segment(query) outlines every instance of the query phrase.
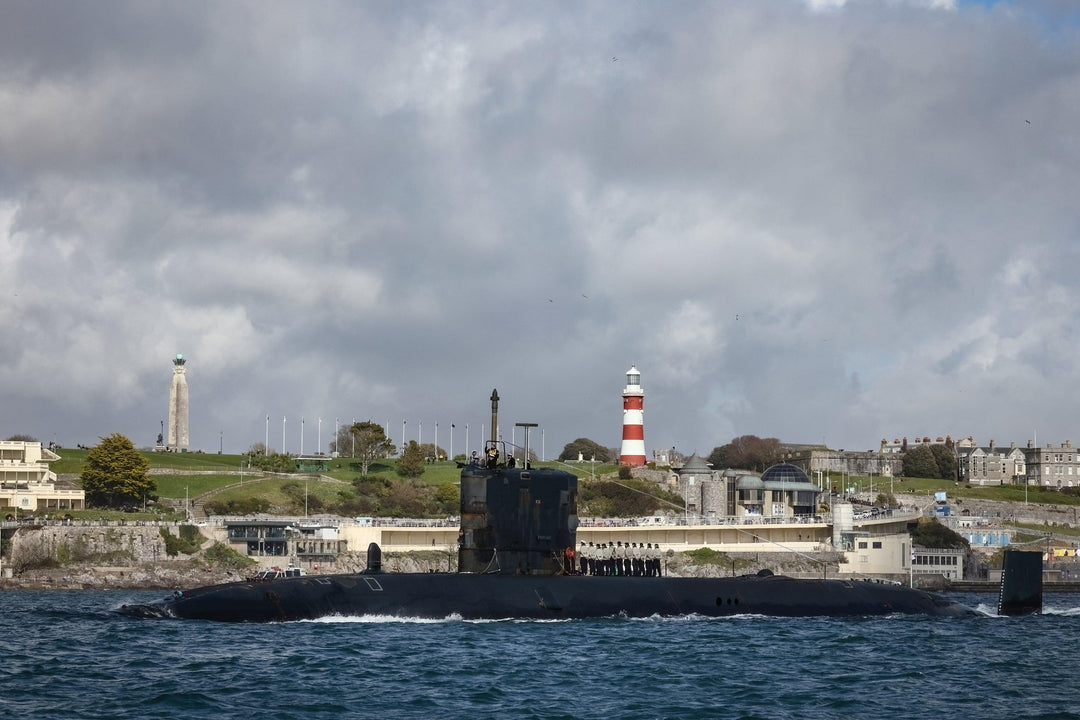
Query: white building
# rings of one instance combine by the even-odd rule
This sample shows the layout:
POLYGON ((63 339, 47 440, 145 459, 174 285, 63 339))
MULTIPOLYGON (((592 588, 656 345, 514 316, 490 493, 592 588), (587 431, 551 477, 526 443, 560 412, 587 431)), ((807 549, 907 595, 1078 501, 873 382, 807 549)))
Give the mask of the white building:
POLYGON ((56 474, 49 469, 48 463, 60 459, 58 455, 42 447, 41 442, 0 441, 0 509, 5 516, 10 515, 14 518, 20 512, 28 513, 85 509, 85 493, 80 489, 65 490, 56 488, 56 474))
POLYGON ((869 535, 856 537, 853 549, 845 552, 846 561, 840 565, 840 573, 872 576, 913 574, 918 575, 940 575, 952 580, 963 580, 963 564, 965 551, 961 549, 937 549, 912 546, 910 534, 894 534, 874 536, 869 535))

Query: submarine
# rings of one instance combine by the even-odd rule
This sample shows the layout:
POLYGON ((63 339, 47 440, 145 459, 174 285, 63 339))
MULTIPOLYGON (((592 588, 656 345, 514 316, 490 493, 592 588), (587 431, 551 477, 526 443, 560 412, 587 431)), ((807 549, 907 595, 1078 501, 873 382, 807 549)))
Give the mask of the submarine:
MULTIPOLYGON (((240 581, 179 591, 154 603, 122 605, 116 612, 133 617, 190 619, 229 622, 288 622, 334 616, 379 616, 438 619, 578 619, 602 617, 707 616, 753 615, 799 617, 842 617, 910 614, 957 617, 982 615, 973 609, 937 594, 899 585, 852 579, 798 579, 763 571, 757 574, 722 578, 587 576, 570 573, 565 564, 565 549, 576 547, 578 477, 560 469, 530 467, 526 424, 524 462, 516 467, 511 455, 501 454, 496 438, 498 395, 492 392, 492 438, 485 442, 485 453, 461 467, 458 571, 442 573, 384 573, 378 544, 369 545, 367 569, 358 573, 280 578, 268 581, 240 581)), ((1003 573, 999 614, 1036 613, 1041 606, 1041 554, 1010 553, 1029 557, 1019 572, 1003 573)))

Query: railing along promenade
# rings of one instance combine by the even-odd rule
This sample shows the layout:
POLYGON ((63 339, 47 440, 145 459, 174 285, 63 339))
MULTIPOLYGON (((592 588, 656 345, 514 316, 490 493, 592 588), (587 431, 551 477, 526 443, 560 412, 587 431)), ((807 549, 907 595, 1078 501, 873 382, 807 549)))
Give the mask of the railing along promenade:
MULTIPOLYGON (((187 524, 221 525, 241 523, 278 522, 285 521, 302 525, 308 524, 326 527, 357 526, 387 528, 439 528, 456 527, 460 524, 457 515, 441 518, 402 518, 380 517, 350 518, 326 515, 312 516, 283 516, 258 514, 239 516, 212 516, 205 520, 171 520, 127 519, 96 520, 53 518, 35 518, 0 522, 0 528, 7 529, 34 526, 100 526, 108 527, 157 526, 169 527, 187 524)), ((796 525, 832 525, 833 513, 821 513, 812 515, 774 516, 661 516, 630 518, 580 517, 578 528, 600 529, 605 528, 653 528, 749 526, 796 525)), ((916 508, 899 510, 891 510, 872 517, 855 517, 855 524, 862 524, 868 521, 910 520, 919 518, 923 513, 916 508)))

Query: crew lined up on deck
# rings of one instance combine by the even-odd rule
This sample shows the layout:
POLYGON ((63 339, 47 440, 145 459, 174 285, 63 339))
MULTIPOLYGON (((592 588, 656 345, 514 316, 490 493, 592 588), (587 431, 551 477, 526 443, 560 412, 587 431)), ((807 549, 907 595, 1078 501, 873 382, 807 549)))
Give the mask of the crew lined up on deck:
POLYGON ((567 558, 570 571, 585 575, 602 576, 657 577, 661 576, 661 552, 659 544, 647 543, 623 543, 619 541, 613 544, 603 543, 598 544, 582 541, 576 554, 572 548, 567 548, 567 558))

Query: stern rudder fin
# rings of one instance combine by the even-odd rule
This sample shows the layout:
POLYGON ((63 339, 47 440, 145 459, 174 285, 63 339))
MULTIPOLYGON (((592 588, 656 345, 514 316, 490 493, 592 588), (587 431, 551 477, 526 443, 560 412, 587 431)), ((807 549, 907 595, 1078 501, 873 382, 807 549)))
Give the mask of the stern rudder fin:
POLYGON ((1002 572, 999 594, 998 615, 1024 615, 1042 612, 1042 554, 1039 552, 1004 550, 1002 572))

